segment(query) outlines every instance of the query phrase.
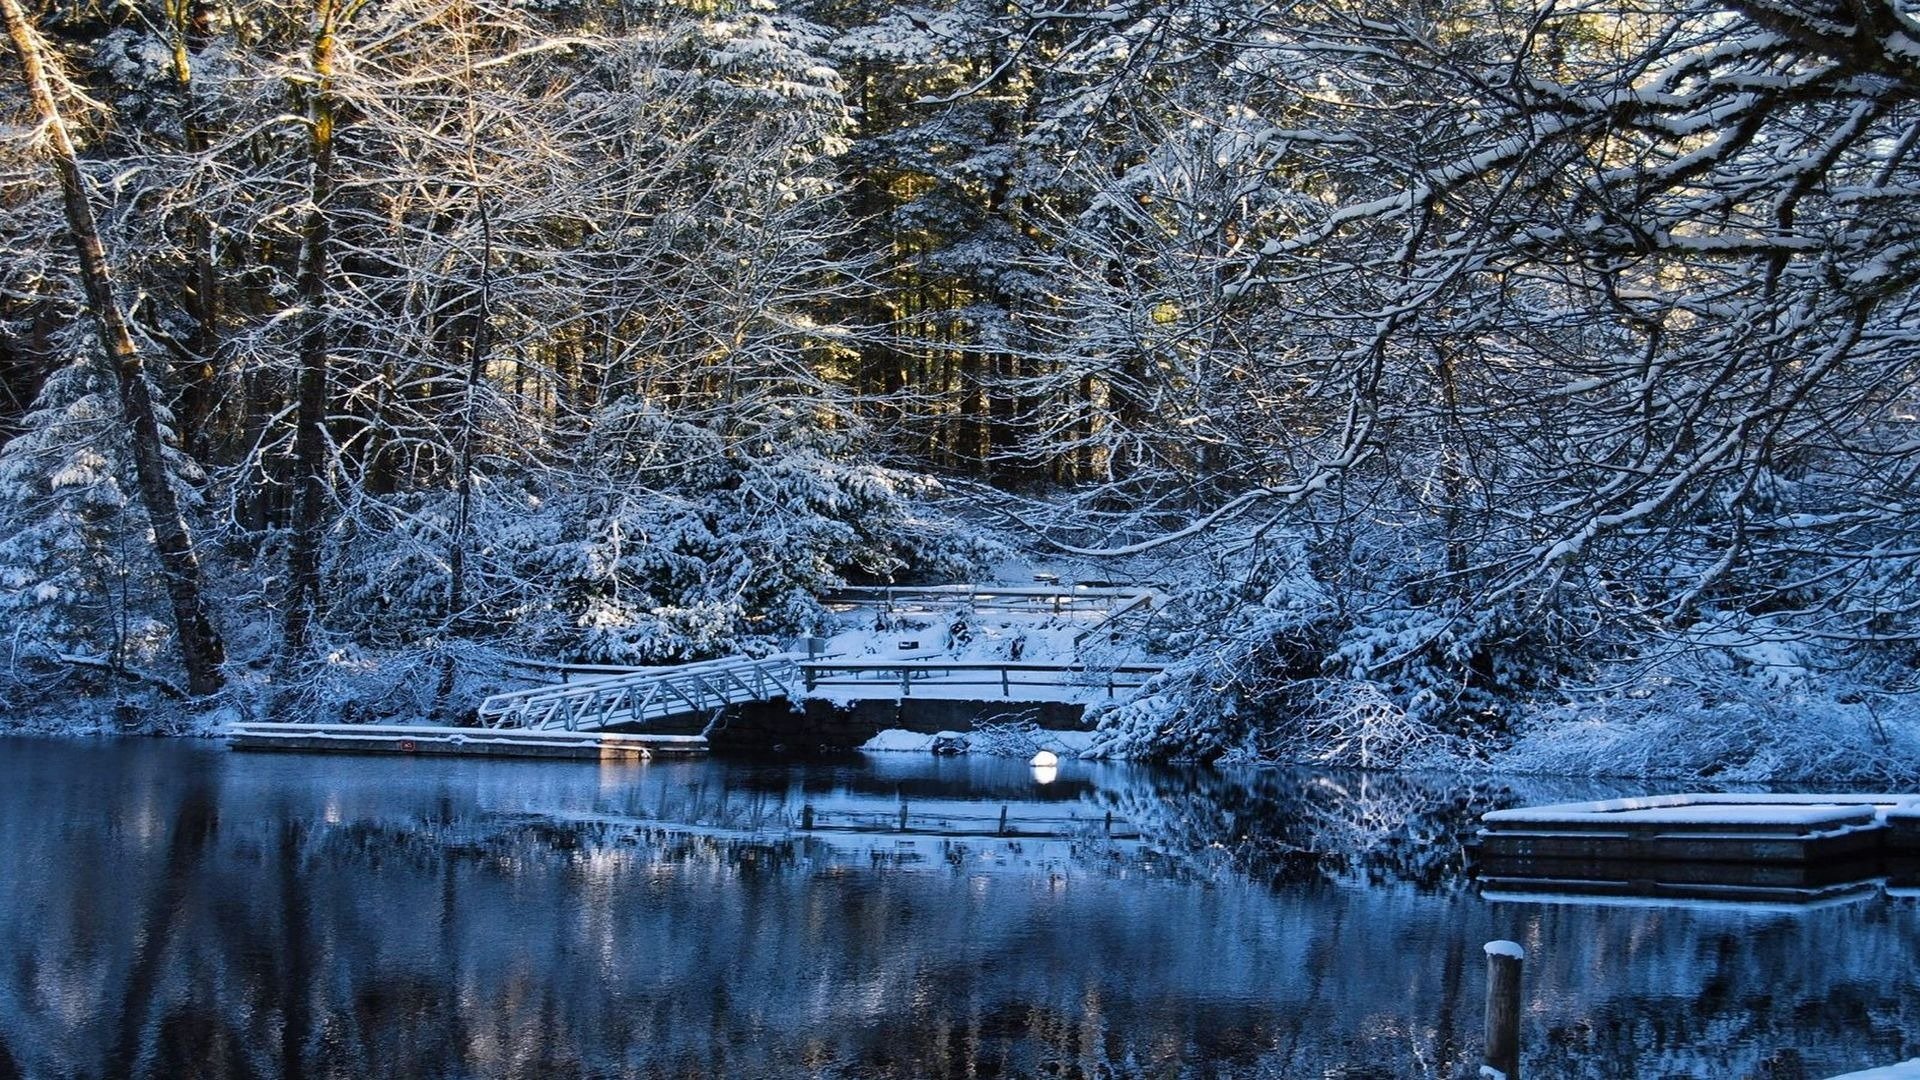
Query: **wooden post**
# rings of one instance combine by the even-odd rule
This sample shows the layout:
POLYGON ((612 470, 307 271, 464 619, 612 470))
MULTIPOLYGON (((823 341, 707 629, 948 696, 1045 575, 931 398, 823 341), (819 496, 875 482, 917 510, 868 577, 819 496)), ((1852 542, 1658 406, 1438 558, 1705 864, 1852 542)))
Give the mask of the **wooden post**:
POLYGON ((1010 697, 1009 670, 1006 666, 1002 666, 1000 670, 1001 681, 1002 685, 1003 697, 1010 697))
POLYGON ((1484 1063, 1487 1069, 1496 1072, 1504 1080, 1520 1080, 1519 1034, 1521 1002, 1521 978, 1525 949, 1513 941, 1497 940, 1483 946, 1487 957, 1487 980, 1485 1034, 1486 1045, 1484 1063))
POLYGON ((910 696, 910 669, 902 665, 899 671, 901 695, 904 697, 910 696))
POLYGON ((899 832, 906 832, 907 828, 909 813, 908 805, 903 801, 898 812, 899 832))
POLYGON ((801 829, 804 831, 811 831, 814 826, 814 821, 815 813, 812 804, 804 804, 802 809, 801 822, 801 829))
POLYGON ((1007 805, 1003 804, 1000 812, 998 830, 998 835, 1003 836, 1007 834, 1009 809, 1007 805))

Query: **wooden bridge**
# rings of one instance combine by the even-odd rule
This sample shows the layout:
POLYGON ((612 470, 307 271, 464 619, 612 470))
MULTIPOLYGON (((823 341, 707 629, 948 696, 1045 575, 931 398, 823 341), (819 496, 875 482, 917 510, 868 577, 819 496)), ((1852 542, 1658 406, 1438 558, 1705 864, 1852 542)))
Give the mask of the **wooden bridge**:
MULTIPOLYGON (((473 729, 437 729, 430 738, 405 725, 377 732, 367 725, 242 724, 230 732, 235 747, 262 748, 514 753, 519 751, 597 756, 697 751, 706 745, 703 736, 635 734, 634 729, 692 718, 718 719, 742 704, 813 697, 1032 701, 1075 700, 1137 688, 1161 668, 1152 664, 1099 665, 1082 662, 963 661, 937 655, 871 659, 819 655, 817 649, 649 668, 616 668, 522 662, 521 666, 557 674, 561 681, 492 695, 477 708, 478 725, 494 734, 483 737, 473 729)), ((1097 632, 1114 633, 1120 621, 1150 611, 1162 598, 1151 590, 1108 587, 1005 588, 957 585, 913 588, 848 588, 822 596, 823 602, 842 611, 866 607, 898 614, 934 612, 963 604, 978 612, 1021 613, 1073 623, 1075 649, 1097 632)))
MULTIPOLYGON (((932 695, 999 698, 1044 697, 1050 692, 1104 691, 1106 696, 1139 686, 1160 668, 1156 664, 1091 665, 1083 662, 963 662, 937 656, 879 660, 858 660, 789 652, 761 658, 737 657, 684 665, 615 671, 587 678, 492 695, 478 709, 479 722, 488 728, 583 732, 703 714, 714 718, 735 705, 779 699, 796 700, 828 690, 862 697, 932 695)), ((843 610, 866 607, 898 613, 929 612, 961 603, 976 610, 1077 618, 1086 624, 1074 636, 1075 645, 1124 618, 1149 610, 1160 597, 1150 590, 1109 587, 1039 588, 957 586, 848 588, 825 594, 823 602, 843 610)))

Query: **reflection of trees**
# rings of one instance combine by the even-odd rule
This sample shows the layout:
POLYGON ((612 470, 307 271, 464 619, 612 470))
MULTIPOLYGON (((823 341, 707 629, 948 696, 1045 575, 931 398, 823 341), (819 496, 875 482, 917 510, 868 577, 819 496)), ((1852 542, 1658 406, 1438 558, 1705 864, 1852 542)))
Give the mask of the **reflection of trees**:
MULTIPOLYGON (((766 775, 735 785, 725 764, 633 774, 617 785, 580 771, 378 766, 354 762, 177 756, 102 769, 72 747, 13 789, 33 812, 0 817, 0 1074, 634 1077, 1261 1076, 1454 1077, 1478 1041, 1480 942, 1509 935, 1530 945, 1538 1076, 1762 1075, 1767 1060, 1798 1053, 1813 1076, 1871 1057, 1894 1061, 1918 998, 1898 973, 1917 962, 1912 908, 1886 904, 1779 917, 1664 910, 1484 905, 1441 857, 1420 855, 1491 801, 1542 796, 1409 778, 1267 773, 1242 776, 1128 770, 1087 774, 1102 798, 1153 832, 1151 853, 990 864, 964 844, 913 869, 808 836, 695 831, 607 811, 613 805, 706 807, 793 800, 766 775), (1312 853, 1292 878, 1285 850, 1312 853)), ((808 799, 851 798, 847 786, 789 773, 808 799)), ((12 776, 0 747, 0 791, 12 776)))
MULTIPOLYGON (((1535 800, 1529 795, 1541 782, 1472 775, 1434 775, 1291 769, 1236 770, 1114 767, 1101 778, 1100 797, 1138 826, 1160 852, 1191 873, 1241 875, 1279 886, 1309 881, 1411 884, 1425 890, 1456 890, 1466 886, 1461 846, 1487 811, 1535 800)), ((1545 798, 1598 797, 1599 784, 1575 795, 1563 786, 1545 798)))

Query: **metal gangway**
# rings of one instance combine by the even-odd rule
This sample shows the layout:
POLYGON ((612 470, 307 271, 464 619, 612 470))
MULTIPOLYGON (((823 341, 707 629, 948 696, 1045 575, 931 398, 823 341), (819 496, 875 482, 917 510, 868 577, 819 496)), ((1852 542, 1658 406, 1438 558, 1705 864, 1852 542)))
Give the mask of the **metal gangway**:
POLYGON ((478 707, 479 722, 486 727, 543 730, 591 731, 619 724, 641 723, 690 714, 715 713, 731 705, 780 698, 798 699, 804 691, 799 662, 807 659, 805 654, 784 653, 762 658, 737 657, 668 667, 651 668, 491 695, 478 707))

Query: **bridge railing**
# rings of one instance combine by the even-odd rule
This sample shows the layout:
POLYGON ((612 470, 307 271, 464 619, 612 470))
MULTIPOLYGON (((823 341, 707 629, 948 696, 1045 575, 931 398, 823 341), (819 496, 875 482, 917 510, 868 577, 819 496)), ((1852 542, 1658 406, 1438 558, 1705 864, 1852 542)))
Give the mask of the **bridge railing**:
POLYGON ((485 727, 582 730, 720 709, 735 704, 793 695, 800 680, 794 653, 758 659, 736 658, 619 673, 563 684, 552 684, 493 695, 483 702, 477 713, 485 727))
POLYGON ((1164 665, 1148 664, 1105 665, 1076 663, 1059 664, 1015 662, 968 662, 927 659, 902 661, 817 660, 797 663, 805 690, 810 693, 832 687, 875 689, 885 685, 903 698, 913 696, 914 683, 928 684, 925 688, 983 687, 998 691, 999 697, 1013 699, 1015 688, 1103 688, 1109 697, 1124 689, 1137 689, 1162 670, 1164 665))
POLYGON ((895 612, 930 611, 963 603, 982 613, 1072 614, 1108 612, 1131 606, 1155 595, 1149 590, 1131 587, 1085 586, 1020 587, 960 584, 937 586, 850 586, 823 592, 821 601, 831 606, 878 608, 895 612))

